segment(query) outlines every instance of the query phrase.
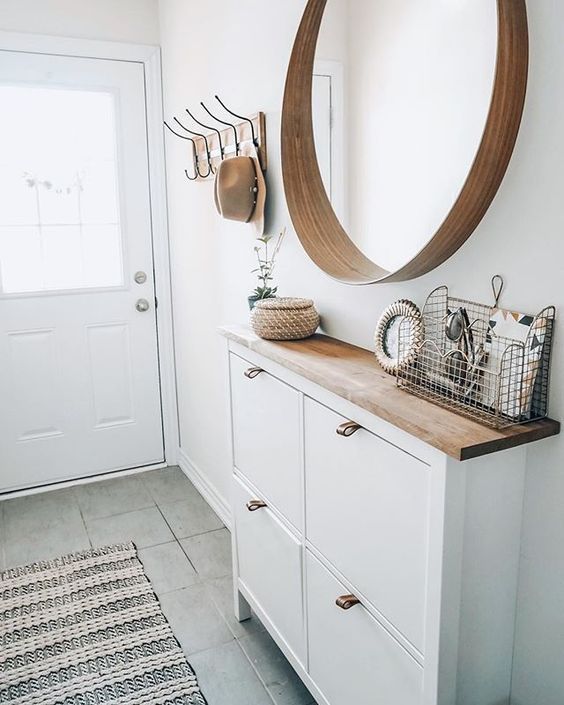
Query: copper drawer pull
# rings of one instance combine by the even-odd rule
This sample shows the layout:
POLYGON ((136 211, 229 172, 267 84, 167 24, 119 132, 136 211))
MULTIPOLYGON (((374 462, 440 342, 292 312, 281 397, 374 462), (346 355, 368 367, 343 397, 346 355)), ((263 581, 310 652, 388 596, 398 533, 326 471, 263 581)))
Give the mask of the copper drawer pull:
POLYGON ((257 367, 254 367, 250 368, 244 372, 244 376, 251 380, 256 378, 256 377, 264 371, 261 368, 257 367))
POLYGON ((349 421, 344 423, 336 429, 336 433, 341 436, 347 438, 353 435, 362 428, 360 425, 352 421, 349 421))
POLYGON ((253 512, 254 512, 260 509, 268 507, 266 503, 260 500, 253 500, 251 501, 246 504, 248 511, 253 512))
POLYGON ((356 605, 360 604, 360 600, 354 595, 350 594, 351 595, 346 595, 339 597, 336 601, 336 605, 340 608, 344 610, 348 610, 356 605))

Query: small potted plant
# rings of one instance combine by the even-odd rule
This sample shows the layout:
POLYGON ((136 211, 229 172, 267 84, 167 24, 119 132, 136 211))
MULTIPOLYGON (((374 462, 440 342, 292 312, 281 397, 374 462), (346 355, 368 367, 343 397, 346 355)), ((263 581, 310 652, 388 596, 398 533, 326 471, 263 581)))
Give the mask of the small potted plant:
POLYGON ((251 272, 257 275, 258 283, 252 294, 248 298, 249 308, 252 311, 257 301, 276 297, 278 287, 273 286, 273 273, 277 256, 283 241, 286 232, 285 229, 277 236, 265 235, 257 239, 257 243, 254 248, 258 263, 258 266, 251 272), (269 251, 269 246, 275 238, 274 248, 269 251))

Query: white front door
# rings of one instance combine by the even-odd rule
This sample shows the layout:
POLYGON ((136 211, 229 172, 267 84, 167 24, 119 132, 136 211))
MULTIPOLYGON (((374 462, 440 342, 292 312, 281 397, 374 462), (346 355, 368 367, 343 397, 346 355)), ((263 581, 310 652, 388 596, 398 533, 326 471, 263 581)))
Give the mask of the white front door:
POLYGON ((143 63, 0 50, 0 492, 161 462, 164 458, 156 324, 144 77, 143 63))

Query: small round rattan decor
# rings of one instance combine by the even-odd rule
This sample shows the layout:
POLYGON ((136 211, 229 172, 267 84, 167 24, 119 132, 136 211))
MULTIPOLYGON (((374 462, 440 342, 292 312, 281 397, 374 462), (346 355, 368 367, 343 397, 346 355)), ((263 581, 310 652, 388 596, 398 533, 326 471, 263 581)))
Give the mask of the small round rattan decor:
POLYGON ((308 299, 290 298, 272 298, 258 301, 255 306, 251 316, 251 326, 256 335, 267 340, 298 340, 308 338, 314 334, 320 324, 320 317, 314 306, 314 302, 308 299))
POLYGON ((424 331, 423 320, 419 308, 411 301, 402 299, 387 307, 380 318, 375 332, 376 358, 383 369, 390 374, 395 374, 399 371, 404 369, 414 362, 424 339, 424 331), (401 346, 400 343, 400 331, 401 333, 401 346))

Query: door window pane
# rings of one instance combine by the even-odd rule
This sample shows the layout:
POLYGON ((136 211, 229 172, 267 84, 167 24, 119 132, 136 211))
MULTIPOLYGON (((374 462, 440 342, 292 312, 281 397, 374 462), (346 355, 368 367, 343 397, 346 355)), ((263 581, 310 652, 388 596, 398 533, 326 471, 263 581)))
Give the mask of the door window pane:
POLYGON ((19 293, 122 286, 124 282, 118 182, 115 105, 113 93, 21 85, 0 85, 0 258, 0 293, 19 293))

